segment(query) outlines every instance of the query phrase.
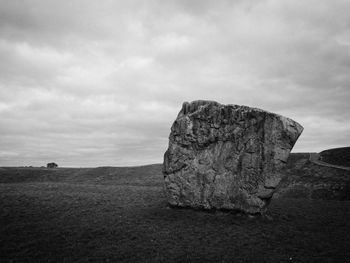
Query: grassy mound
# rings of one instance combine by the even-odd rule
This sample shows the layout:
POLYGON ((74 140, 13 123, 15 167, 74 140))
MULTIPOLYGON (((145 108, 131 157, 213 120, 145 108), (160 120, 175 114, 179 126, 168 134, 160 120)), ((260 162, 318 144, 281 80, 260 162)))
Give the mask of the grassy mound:
POLYGON ((336 148, 323 151, 320 154, 320 159, 325 162, 335 165, 350 167, 350 147, 344 147, 342 148, 336 148))

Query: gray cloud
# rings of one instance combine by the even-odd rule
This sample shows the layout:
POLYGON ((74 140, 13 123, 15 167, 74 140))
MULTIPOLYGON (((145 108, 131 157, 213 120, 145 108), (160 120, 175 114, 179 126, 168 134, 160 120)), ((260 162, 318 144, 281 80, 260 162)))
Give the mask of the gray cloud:
POLYGON ((318 151, 329 148, 349 145, 350 89, 350 34, 349 1, 320 2, 312 0, 303 2, 283 1, 109 1, 102 2, 77 0, 67 2, 57 1, 0 1, 0 165, 41 165, 53 160, 64 166, 129 165, 161 162, 171 125, 184 100, 209 99, 225 103, 249 105, 280 113, 299 121, 305 128, 293 151, 318 151))

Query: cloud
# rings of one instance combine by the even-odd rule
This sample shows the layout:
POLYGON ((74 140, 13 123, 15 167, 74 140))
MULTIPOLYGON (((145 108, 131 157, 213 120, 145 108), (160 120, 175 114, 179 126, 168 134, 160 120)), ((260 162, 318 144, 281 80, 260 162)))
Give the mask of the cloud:
POLYGON ((161 162, 172 123, 181 107, 183 101, 202 99, 216 100, 223 103, 242 104, 261 108, 291 117, 303 125, 305 129, 293 151, 318 151, 333 147, 348 146, 350 108, 349 103, 350 32, 349 1, 320 2, 312 0, 304 2, 270 0, 262 1, 107 1, 101 2, 78 0, 64 2, 52 0, 18 1, 0 1, 0 165, 43 165, 52 160, 63 166, 131 165, 161 162))

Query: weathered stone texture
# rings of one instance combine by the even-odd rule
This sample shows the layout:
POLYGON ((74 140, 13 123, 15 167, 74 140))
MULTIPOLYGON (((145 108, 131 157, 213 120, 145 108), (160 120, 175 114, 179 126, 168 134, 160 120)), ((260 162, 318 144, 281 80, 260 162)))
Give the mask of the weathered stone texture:
POLYGON ((190 103, 185 102, 183 106, 171 128, 171 133, 169 139, 169 147, 164 156, 164 165, 163 169, 165 181, 165 191, 169 204, 175 206, 211 209, 236 209, 251 213, 263 212, 282 176, 280 170, 285 164, 291 150, 303 129, 301 125, 290 119, 279 115, 258 109, 245 106, 231 105, 224 105, 211 101, 195 101, 190 103))

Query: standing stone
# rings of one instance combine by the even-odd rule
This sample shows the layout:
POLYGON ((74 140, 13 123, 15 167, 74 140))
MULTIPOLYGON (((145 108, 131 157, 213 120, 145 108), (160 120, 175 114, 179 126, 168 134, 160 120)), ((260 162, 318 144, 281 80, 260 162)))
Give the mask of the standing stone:
POLYGON ((274 191, 282 176, 280 172, 286 162, 292 148, 303 130, 302 126, 291 119, 259 109, 236 105, 223 105, 213 101, 195 101, 190 103, 185 102, 183 106, 171 128, 169 139, 169 146, 164 156, 164 163, 163 170, 165 181, 165 190, 168 202, 171 206, 189 207, 207 209, 219 209, 240 210, 250 213, 260 213, 264 211, 274 191))

